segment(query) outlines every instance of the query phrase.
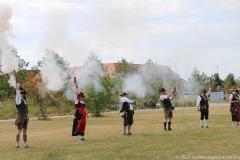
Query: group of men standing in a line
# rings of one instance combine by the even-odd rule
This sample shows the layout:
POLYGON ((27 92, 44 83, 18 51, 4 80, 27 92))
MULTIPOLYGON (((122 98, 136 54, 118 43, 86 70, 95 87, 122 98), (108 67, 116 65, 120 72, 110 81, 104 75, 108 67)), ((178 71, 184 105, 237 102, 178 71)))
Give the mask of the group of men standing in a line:
MULTIPOLYGON (((23 134, 24 148, 28 148, 27 133, 27 128, 29 119, 28 116, 28 107, 26 97, 26 92, 21 86, 18 82, 17 77, 15 71, 14 73, 16 80, 16 98, 17 118, 14 124, 17 126, 16 143, 16 147, 19 148, 20 136, 22 132, 23 134)), ((81 141, 85 139, 85 132, 87 117, 87 113, 86 106, 84 98, 85 96, 83 92, 80 92, 76 78, 74 78, 74 93, 73 91, 75 106, 75 112, 73 122, 72 132, 72 136, 76 137, 76 139, 81 141)), ((169 94, 164 88, 159 89, 160 96, 160 100, 162 104, 164 117, 163 127, 164 131, 171 131, 172 129, 171 124, 172 126, 173 111, 178 97, 177 93, 176 88, 169 94)), ((133 123, 134 109, 133 104, 136 102, 127 98, 128 94, 124 92, 120 95, 120 103, 119 110, 120 114, 123 119, 123 136, 132 135, 131 129, 133 123)), ((209 109, 209 105, 208 98, 210 96, 211 88, 209 84, 209 90, 203 90, 200 94, 197 99, 197 108, 200 113, 200 126, 203 128, 208 128, 209 109)), ((235 126, 239 125, 240 117, 240 99, 238 95, 239 91, 234 89, 234 92, 230 95, 229 100, 230 104, 230 110, 232 117, 232 124, 235 128, 235 126)))

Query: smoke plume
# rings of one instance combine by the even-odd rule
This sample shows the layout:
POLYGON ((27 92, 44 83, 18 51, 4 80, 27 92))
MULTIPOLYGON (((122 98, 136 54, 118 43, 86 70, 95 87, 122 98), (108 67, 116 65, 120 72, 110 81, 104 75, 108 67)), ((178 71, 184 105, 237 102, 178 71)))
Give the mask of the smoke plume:
MULTIPOLYGON (((87 60, 82 67, 81 65, 80 68, 74 69, 72 72, 72 76, 76 77, 78 82, 79 89, 82 90, 89 86, 94 87, 94 89, 98 92, 100 92, 102 89, 101 81, 101 77, 105 75, 105 73, 102 67, 100 62, 98 61, 94 55, 90 55, 87 60)), ((73 100, 73 88, 72 83, 68 83, 67 88, 66 86, 65 95, 69 98, 67 99, 73 100)))
POLYGON ((46 50, 46 51, 45 55, 41 72, 43 82, 47 90, 52 91, 59 91, 64 88, 65 85, 67 81, 68 75, 64 70, 57 62, 57 57, 55 52, 51 50, 46 50))
POLYGON ((146 96, 148 94, 153 94, 154 90, 157 90, 154 87, 159 87, 154 85, 157 84, 162 84, 167 88, 172 87, 174 86, 176 82, 176 78, 174 72, 169 69, 168 67, 160 66, 157 64, 147 63, 143 65, 133 74, 130 74, 123 78, 123 90, 127 92, 131 93, 141 98, 146 96))
POLYGON ((90 55, 92 56, 89 56, 87 61, 85 62, 83 66, 81 66, 79 71, 75 72, 75 74, 77 78, 79 81, 79 87, 82 89, 89 85, 94 87, 96 91, 100 91, 102 90, 102 86, 100 80, 101 77, 105 74, 102 67, 100 62, 98 61, 94 55, 90 55))
POLYGON ((12 14, 11 8, 10 7, 6 5, 0 4, 0 59, 1 69, 3 73, 9 73, 13 71, 18 69, 18 60, 16 56, 12 54, 12 48, 14 48, 9 43, 8 37, 9 37, 11 30, 11 25, 9 21, 10 21, 12 14))

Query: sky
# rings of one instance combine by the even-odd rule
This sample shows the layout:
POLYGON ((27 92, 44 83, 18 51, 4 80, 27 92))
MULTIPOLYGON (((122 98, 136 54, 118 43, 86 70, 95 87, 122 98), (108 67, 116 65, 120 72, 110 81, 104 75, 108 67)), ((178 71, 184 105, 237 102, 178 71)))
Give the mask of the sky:
POLYGON ((218 71, 221 77, 225 78, 227 74, 233 73, 240 78, 240 0, 30 0, 0 0, 0 5, 8 5, 12 11, 12 16, 10 20, 11 26, 11 32, 9 40, 17 49, 20 56, 30 62, 30 66, 34 66, 39 59, 44 56, 44 50, 48 48, 56 51, 74 66, 78 66, 84 63, 89 55, 95 53, 102 62, 115 62, 123 58, 134 63, 144 63, 150 59, 161 65, 168 65, 182 77, 186 79, 189 77, 194 67, 210 75, 218 71))

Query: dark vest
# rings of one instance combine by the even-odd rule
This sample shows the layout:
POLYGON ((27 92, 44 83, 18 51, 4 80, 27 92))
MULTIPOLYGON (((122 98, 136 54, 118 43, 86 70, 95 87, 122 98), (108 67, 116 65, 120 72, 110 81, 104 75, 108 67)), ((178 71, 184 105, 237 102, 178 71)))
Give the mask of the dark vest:
POLYGON ((122 111, 126 112, 129 112, 130 110, 130 106, 128 102, 123 102, 121 111, 119 112, 124 112, 122 111))
POLYGON ((201 97, 200 106, 202 109, 209 109, 209 104, 207 96, 199 96, 201 97))
POLYGON ((23 115, 28 115, 28 106, 29 105, 25 104, 24 100, 21 99, 21 103, 18 105, 16 105, 17 110, 18 114, 23 115))
POLYGON ((172 108, 171 100, 168 98, 163 100, 162 99, 163 108, 168 109, 172 108))
MULTIPOLYGON (((233 95, 232 101, 236 101, 239 100, 239 96, 237 95, 233 95)), ((231 103, 231 107, 237 107, 237 103, 231 103)))
POLYGON ((76 119, 79 120, 82 118, 82 114, 80 113, 78 109, 83 108, 87 107, 86 106, 86 104, 85 103, 81 103, 79 100, 78 104, 75 104, 75 108, 76 110, 75 114, 74 114, 76 119))
POLYGON ((75 108, 78 109, 76 108, 81 108, 84 107, 82 108, 86 107, 86 104, 85 103, 81 103, 79 100, 78 104, 75 104, 75 108))

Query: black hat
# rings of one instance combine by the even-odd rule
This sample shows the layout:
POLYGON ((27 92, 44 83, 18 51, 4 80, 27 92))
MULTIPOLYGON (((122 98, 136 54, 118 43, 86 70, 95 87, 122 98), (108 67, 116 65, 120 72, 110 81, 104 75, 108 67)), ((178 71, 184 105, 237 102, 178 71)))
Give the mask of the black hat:
POLYGON ((126 96, 129 95, 125 92, 124 92, 119 96, 123 97, 121 96, 126 96))
POLYGON ((26 94, 26 92, 22 87, 18 88, 20 89, 20 93, 22 94, 26 94))
POLYGON ((81 91, 78 95, 78 97, 85 97, 85 94, 82 92, 81 91))
POLYGON ((161 88, 160 90, 159 88, 159 92, 166 92, 165 88, 161 88))
POLYGON ((206 94, 208 92, 206 91, 208 90, 204 89, 203 88, 202 93, 206 94))

